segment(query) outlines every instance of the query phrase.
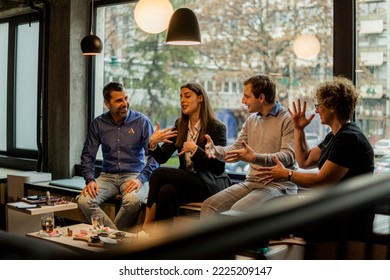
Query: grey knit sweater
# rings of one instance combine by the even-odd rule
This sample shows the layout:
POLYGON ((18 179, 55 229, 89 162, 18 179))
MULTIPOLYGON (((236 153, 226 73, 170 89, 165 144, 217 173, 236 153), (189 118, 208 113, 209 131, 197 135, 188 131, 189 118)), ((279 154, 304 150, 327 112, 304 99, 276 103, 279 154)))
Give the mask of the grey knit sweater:
MULTIPOLYGON (((250 164, 251 167, 247 175, 247 181, 257 181, 258 178, 253 175, 260 172, 252 168, 263 166, 272 166, 276 164, 272 161, 272 156, 276 156, 283 164, 286 167, 290 169, 297 169, 297 165, 295 160, 294 147, 294 130, 290 114, 285 107, 280 106, 280 110, 276 116, 271 115, 265 116, 260 116, 255 113, 251 114, 246 120, 238 137, 235 142, 230 146, 223 147, 219 146, 215 146, 215 154, 218 160, 223 161, 227 151, 239 149, 243 149, 242 141, 246 142, 256 153, 256 164, 250 164)), ((289 185, 293 183, 284 181, 282 185, 289 185)))

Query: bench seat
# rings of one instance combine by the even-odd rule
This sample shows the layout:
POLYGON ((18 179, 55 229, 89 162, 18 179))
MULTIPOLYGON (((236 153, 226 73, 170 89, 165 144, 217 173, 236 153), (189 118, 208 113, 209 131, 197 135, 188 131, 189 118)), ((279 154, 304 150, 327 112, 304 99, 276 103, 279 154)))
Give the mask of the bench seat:
MULTIPOLYGON (((80 194, 85 185, 84 179, 81 177, 74 177, 72 178, 55 180, 43 182, 29 183, 24 183, 24 196, 39 194, 46 194, 47 191, 50 191, 51 195, 56 196, 63 197, 69 201, 75 201, 76 197, 80 194)), ((115 217, 121 206, 122 198, 121 194, 111 198, 104 202, 101 206, 102 210, 114 221, 115 217)), ((72 220, 80 222, 88 222, 81 211, 78 209, 74 209, 76 210, 67 211, 63 213, 60 213, 62 217, 72 220)))
POLYGON ((199 212, 201 211, 202 203, 203 202, 191 202, 180 206, 179 209, 186 210, 198 211, 199 212))
MULTIPOLYGON (((25 196, 29 195, 28 191, 30 190, 49 191, 61 195, 70 196, 70 197, 79 195, 85 186, 85 182, 83 178, 78 176, 70 178, 64 179, 59 179, 46 182, 32 183, 25 183, 24 190, 25 196)), ((107 203, 113 204, 117 207, 120 207, 122 196, 119 194, 107 200, 107 203)))

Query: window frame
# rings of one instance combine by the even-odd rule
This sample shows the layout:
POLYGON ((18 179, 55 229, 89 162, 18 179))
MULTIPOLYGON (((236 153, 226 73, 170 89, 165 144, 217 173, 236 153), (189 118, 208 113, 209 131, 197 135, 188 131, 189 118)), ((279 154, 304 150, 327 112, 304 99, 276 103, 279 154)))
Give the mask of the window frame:
MULTIPOLYGON (((355 83, 356 81, 355 73, 356 57, 356 44, 355 40, 356 26, 356 0, 333 0, 333 26, 334 30, 333 43, 333 75, 342 75, 350 79, 355 83), (344 24, 347 22, 351 23, 350 25, 344 24)), ((95 102, 94 97, 94 86, 95 68, 92 61, 90 64, 91 68, 89 80, 90 82, 89 87, 90 91, 89 92, 90 107, 88 118, 88 123, 91 123, 94 117, 94 112, 93 110, 95 102)), ((97 9, 102 6, 131 3, 137 1, 116 0, 112 1, 102 0, 95 4, 95 9, 94 13, 96 14, 97 9)), ((230 177, 241 180, 245 179, 245 174, 229 173, 230 177)), ((96 160, 97 165, 101 164, 101 160, 96 160)), ((96 27, 96 18, 94 24, 96 27)), ((355 119, 355 115, 354 113, 353 119, 355 119)))
MULTIPOLYGON (((6 151, 0 150, 0 166, 10 168, 25 168, 32 169, 36 162, 38 155, 38 148, 34 150, 26 149, 16 148, 16 117, 18 113, 16 110, 16 59, 17 61, 16 47, 17 29, 19 25, 33 23, 31 22, 36 22, 40 25, 42 24, 40 18, 39 13, 35 12, 30 13, 7 18, 0 19, 0 23, 8 23, 8 36, 7 79, 6 96, 7 102, 6 143, 6 151)), ((39 87, 39 79, 41 71, 39 51, 37 54, 38 60, 38 68, 37 83, 39 87)), ((41 36, 41 29, 39 25, 38 42, 38 50, 42 47, 40 38, 41 36)), ((39 106, 38 101, 34 106, 39 106)))

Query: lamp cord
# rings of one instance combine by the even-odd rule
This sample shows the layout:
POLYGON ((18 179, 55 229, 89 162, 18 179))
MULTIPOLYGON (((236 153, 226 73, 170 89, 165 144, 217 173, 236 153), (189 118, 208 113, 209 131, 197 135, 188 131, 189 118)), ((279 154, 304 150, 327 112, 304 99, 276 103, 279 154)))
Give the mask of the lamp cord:
POLYGON ((90 35, 93 35, 93 28, 94 12, 94 0, 92 0, 91 3, 91 16, 90 21, 91 19, 90 28, 90 35))

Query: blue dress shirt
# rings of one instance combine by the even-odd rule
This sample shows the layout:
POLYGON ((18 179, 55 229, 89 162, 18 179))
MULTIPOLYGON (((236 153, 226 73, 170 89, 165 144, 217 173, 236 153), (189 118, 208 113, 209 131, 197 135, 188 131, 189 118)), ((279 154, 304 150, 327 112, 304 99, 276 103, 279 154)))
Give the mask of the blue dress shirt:
MULTIPOLYGON (((267 116, 270 116, 271 115, 275 117, 277 116, 280 110, 280 106, 281 106, 279 102, 277 100, 274 107, 273 105, 273 108, 268 112, 267 116)), ((261 119, 262 115, 260 112, 259 112, 257 114, 261 119)))
POLYGON ((83 149, 81 156, 82 174, 86 180, 94 178, 96 155, 100 145, 102 146, 103 159, 102 166, 102 171, 108 173, 139 173, 137 178, 143 183, 148 181, 152 173, 159 165, 152 156, 149 156, 145 164, 145 156, 148 156, 148 147, 149 139, 153 132, 153 127, 150 119, 143 114, 133 110, 129 110, 128 114, 123 123, 119 126, 112 118, 110 112, 104 113, 92 121, 83 149))

